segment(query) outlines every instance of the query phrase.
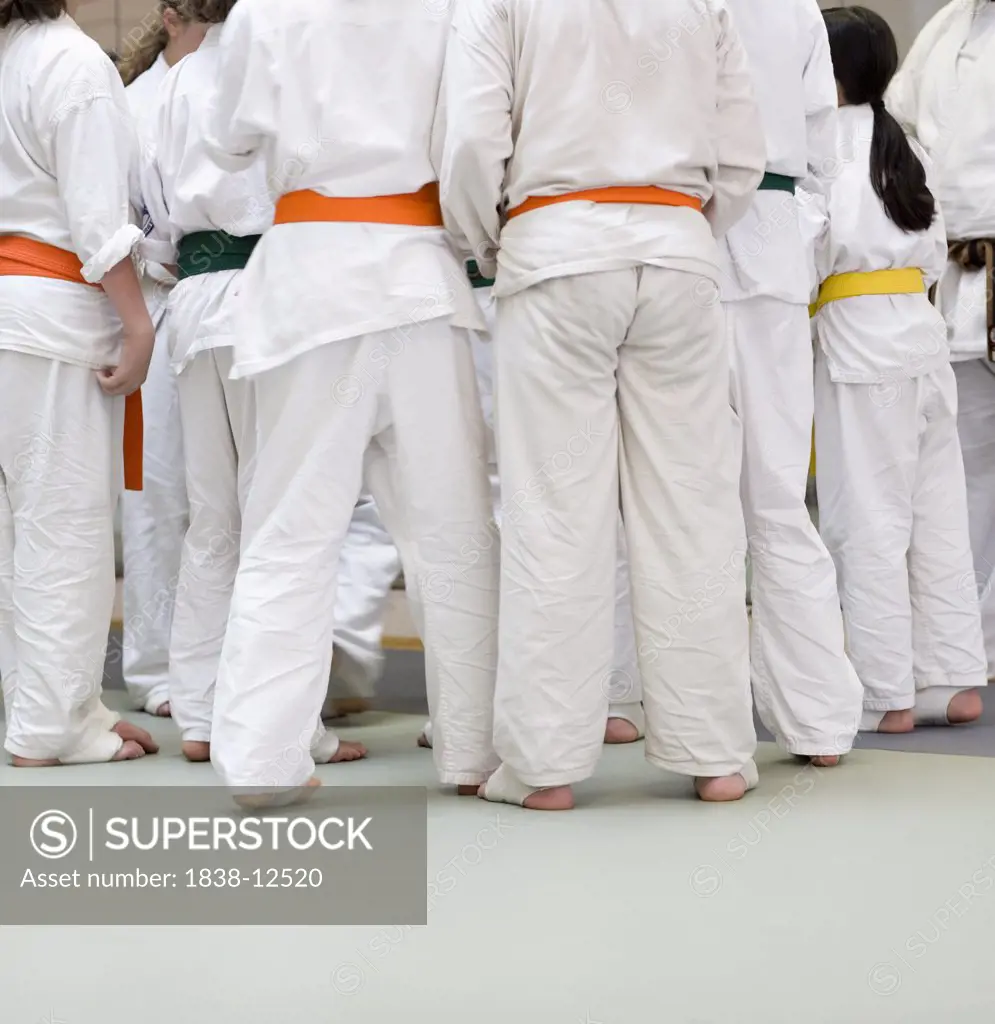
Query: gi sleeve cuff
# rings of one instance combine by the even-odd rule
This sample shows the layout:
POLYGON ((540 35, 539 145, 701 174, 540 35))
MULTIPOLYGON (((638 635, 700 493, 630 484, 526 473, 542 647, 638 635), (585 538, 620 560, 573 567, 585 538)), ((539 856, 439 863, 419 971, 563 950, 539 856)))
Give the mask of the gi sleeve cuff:
POLYGON ((130 256, 143 239, 143 231, 135 225, 128 225, 119 229, 100 249, 97 253, 84 263, 82 273, 84 280, 91 284, 99 284, 108 271, 130 256))

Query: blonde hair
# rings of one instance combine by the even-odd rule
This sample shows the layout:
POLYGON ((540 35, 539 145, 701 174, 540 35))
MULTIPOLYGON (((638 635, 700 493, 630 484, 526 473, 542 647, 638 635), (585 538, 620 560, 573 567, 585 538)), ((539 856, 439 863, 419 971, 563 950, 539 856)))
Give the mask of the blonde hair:
POLYGON ((185 23, 192 20, 187 11, 187 0, 158 0, 156 9, 126 38, 118 68, 125 85, 129 85, 142 74, 153 66, 169 43, 169 36, 163 20, 163 13, 167 10, 173 10, 185 23))

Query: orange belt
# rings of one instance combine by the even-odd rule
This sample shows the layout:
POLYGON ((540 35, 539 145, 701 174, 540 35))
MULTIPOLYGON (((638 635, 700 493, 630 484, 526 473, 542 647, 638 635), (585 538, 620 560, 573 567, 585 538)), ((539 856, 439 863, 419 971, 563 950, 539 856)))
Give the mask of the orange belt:
POLYGON ((508 219, 551 205, 565 202, 584 201, 606 204, 624 204, 651 205, 692 208, 701 213, 702 203, 699 198, 674 191, 653 186, 619 186, 584 190, 553 196, 536 196, 527 198, 522 204, 508 211, 508 219))
MULTIPOLYGON (((45 278, 83 284, 88 287, 101 288, 85 281, 82 275, 82 264, 75 254, 49 244, 17 235, 0 235, 0 276, 15 276, 45 278)), ((139 389, 126 399, 124 430, 124 483, 127 490, 142 491, 144 432, 141 393, 139 389)))
POLYGON ((366 197, 329 197, 310 190, 292 192, 282 196, 277 202, 274 224, 329 222, 371 223, 426 227, 443 227, 438 183, 430 183, 415 193, 366 197))

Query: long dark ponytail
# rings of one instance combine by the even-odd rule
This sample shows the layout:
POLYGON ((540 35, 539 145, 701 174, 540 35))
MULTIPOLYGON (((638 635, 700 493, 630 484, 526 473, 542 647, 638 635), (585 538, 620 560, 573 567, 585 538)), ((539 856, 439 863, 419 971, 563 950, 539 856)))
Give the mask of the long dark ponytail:
POLYGON ((828 9, 823 12, 827 27, 835 75, 847 103, 854 105, 868 104, 873 108, 874 120, 870 165, 872 185, 891 220, 905 232, 927 231, 935 217, 937 202, 927 186, 925 170, 900 125, 885 107, 884 95, 898 68, 899 59, 896 39, 887 21, 871 10, 860 6, 828 9))

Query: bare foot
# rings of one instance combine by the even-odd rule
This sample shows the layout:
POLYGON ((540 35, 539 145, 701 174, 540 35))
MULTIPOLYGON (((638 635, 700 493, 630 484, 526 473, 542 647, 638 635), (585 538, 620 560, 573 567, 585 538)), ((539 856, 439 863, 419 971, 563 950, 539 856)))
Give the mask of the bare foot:
MULTIPOLYGON (((119 749, 110 760, 114 762, 134 760, 144 757, 147 751, 142 744, 134 739, 121 737, 124 741, 119 749)), ((16 756, 11 757, 11 762, 14 767, 55 767, 62 766, 62 762, 57 759, 32 759, 16 756)), ((114 731, 121 735, 116 728, 114 731)))
POLYGON ((146 751, 141 744, 133 740, 126 740, 112 759, 113 762, 135 760, 146 756, 146 751))
POLYGON ((424 732, 418 736, 417 745, 421 748, 432 749, 432 746, 424 732))
MULTIPOLYGON (((574 803, 572 789, 569 785, 538 790, 525 799, 523 806, 527 809, 550 811, 561 811, 573 809, 574 803)), ((477 788, 477 795, 486 800, 484 792, 486 783, 477 788)))
POLYGON ((361 743, 346 741, 340 741, 338 749, 334 755, 325 763, 332 764, 353 761, 366 758, 367 754, 367 748, 361 743))
POLYGON ((125 741, 133 741, 143 748, 144 753, 153 754, 159 752, 159 747, 148 732, 123 719, 114 726, 113 731, 125 741))
POLYGON ((638 741, 640 737, 638 728, 631 722, 626 719, 614 717, 610 717, 607 721, 604 740, 605 744, 628 744, 638 741))
POLYGON ((706 802, 731 802, 741 800, 747 791, 747 784, 742 775, 737 774, 731 776, 707 778, 701 777, 695 779, 695 788, 698 798, 706 802))
POLYGON ((322 784, 320 779, 313 776, 306 784, 290 792, 264 793, 249 795, 235 796, 235 802, 244 809, 251 810, 262 810, 274 807, 280 807, 303 803, 311 799, 322 784))
POLYGON ((888 711, 878 726, 877 732, 887 734, 902 734, 914 732, 915 726, 914 711, 910 709, 888 711))
POLYGON ((332 707, 337 717, 342 717, 361 714, 370 710, 372 706, 371 702, 362 698, 345 698, 332 701, 332 707))
POLYGON ((201 741, 184 741, 182 744, 182 751, 183 755, 188 761, 196 763, 206 762, 210 761, 211 753, 210 743, 201 741))
POLYGON ((477 796, 481 787, 478 783, 473 785, 457 785, 457 795, 461 797, 468 796, 477 796))
POLYGON ((540 790, 525 799, 524 807, 528 809, 551 811, 560 811, 569 810, 574 807, 574 800, 571 786, 561 786, 540 790))
POLYGON ((811 764, 816 767, 820 767, 824 768, 835 767, 839 765, 841 761, 841 756, 837 755, 817 755, 808 759, 811 764))
POLYGON ((171 718, 171 706, 169 700, 163 704, 159 706, 155 713, 155 717, 167 718, 171 718))
POLYGON ((983 712, 983 705, 981 696, 978 690, 966 690, 953 697, 947 708, 947 717, 950 724, 966 724, 977 720, 983 712))

